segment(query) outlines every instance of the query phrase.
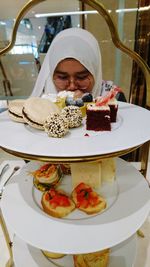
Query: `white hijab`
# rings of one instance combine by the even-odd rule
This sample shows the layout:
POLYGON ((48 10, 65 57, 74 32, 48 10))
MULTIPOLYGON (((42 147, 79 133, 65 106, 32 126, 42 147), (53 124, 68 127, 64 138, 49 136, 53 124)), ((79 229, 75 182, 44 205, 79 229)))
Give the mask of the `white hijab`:
POLYGON ((92 92, 94 97, 100 95, 102 79, 101 56, 99 46, 97 41, 93 35, 89 32, 83 29, 79 28, 71 28, 64 30, 57 34, 50 46, 44 60, 36 82, 33 90, 31 96, 41 96, 44 88, 44 94, 54 93, 58 93, 53 82, 53 74, 56 67, 60 61, 66 58, 73 58, 77 60, 93 75, 95 82, 92 92))

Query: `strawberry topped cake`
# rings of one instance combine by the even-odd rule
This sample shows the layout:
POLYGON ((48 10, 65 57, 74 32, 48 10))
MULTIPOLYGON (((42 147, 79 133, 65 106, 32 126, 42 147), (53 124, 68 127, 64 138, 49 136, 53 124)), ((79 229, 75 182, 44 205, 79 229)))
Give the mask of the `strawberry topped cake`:
POLYGON ((90 103, 92 104, 88 104, 87 107, 86 116, 87 114, 86 123, 86 128, 87 130, 100 131, 110 131, 111 129, 110 113, 110 109, 108 105, 99 105, 96 103, 90 103))
POLYGON ((115 99, 116 94, 121 90, 117 87, 113 87, 108 94, 102 97, 102 96, 97 97, 95 100, 95 102, 87 105, 87 109, 86 113, 87 115, 86 124, 86 128, 87 130, 102 131, 110 131, 111 129, 111 122, 116 122, 118 108, 118 104, 116 98, 115 99))
POLYGON ((101 106, 106 105, 108 105, 110 109, 110 118, 111 122, 116 122, 118 107, 118 103, 116 97, 117 93, 122 91, 121 90, 119 87, 114 86, 108 93, 108 94, 102 97, 101 96, 96 98, 95 103, 96 101, 97 105, 101 106))

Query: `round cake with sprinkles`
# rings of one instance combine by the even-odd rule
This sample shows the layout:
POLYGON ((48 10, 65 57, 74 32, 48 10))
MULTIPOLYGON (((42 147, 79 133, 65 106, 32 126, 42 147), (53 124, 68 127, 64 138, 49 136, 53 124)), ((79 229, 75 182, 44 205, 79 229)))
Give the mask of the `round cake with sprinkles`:
POLYGON ((54 113, 47 117, 47 118, 44 124, 44 128, 47 133, 49 137, 59 137, 59 138, 64 136, 65 135, 66 135, 69 130, 69 125, 68 121, 63 115, 54 113))
POLYGON ((68 120, 69 124, 69 128, 75 128, 80 126, 82 122, 82 113, 79 107, 71 105, 69 106, 65 106, 67 107, 63 108, 61 114, 68 120))

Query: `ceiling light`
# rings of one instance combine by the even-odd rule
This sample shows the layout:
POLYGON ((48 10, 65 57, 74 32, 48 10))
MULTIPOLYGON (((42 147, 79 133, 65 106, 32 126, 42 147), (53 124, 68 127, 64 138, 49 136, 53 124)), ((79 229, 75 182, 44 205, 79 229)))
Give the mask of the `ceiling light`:
POLYGON ((139 12, 144 11, 150 10, 150 5, 148 6, 136 8, 130 8, 120 9, 116 9, 116 13, 127 12, 134 12, 141 11, 139 12))
POLYGON ((127 12, 134 12, 138 10, 138 8, 127 8, 125 9, 116 9, 116 13, 127 12))
POLYGON ((75 15, 90 14, 96 14, 99 12, 95 10, 88 10, 86 11, 76 11, 62 12, 51 13, 47 13, 35 14, 35 17, 39 18, 40 17, 45 17, 58 16, 71 15, 75 15))
POLYGON ((150 4, 149 6, 141 7, 140 6, 139 11, 143 11, 150 10, 150 4))
POLYGON ((6 22, 2 21, 0 21, 0 25, 6 25, 6 22))

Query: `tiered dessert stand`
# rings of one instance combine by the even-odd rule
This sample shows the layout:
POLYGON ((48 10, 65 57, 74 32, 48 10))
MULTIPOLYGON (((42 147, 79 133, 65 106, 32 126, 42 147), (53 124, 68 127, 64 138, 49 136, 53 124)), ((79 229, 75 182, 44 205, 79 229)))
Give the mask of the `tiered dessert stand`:
MULTIPOLYGON (((58 266, 69 267, 73 266, 72 254, 89 253, 107 248, 111 248, 109 267, 132 267, 136 253, 136 240, 135 233, 139 229, 146 219, 150 210, 150 190, 146 180, 139 171, 138 171, 127 162, 117 157, 127 153, 135 149, 150 140, 150 111, 137 106, 120 102, 118 113, 117 122, 112 125, 112 132, 100 132, 86 131, 85 120, 81 127, 71 130, 69 135, 67 135, 63 138, 49 138, 45 132, 36 130, 24 124, 11 121, 8 116, 7 112, 0 114, 0 146, 6 151, 20 157, 32 160, 22 168, 18 175, 14 176, 5 189, 3 195, 1 202, 1 206, 3 217, 7 225, 15 234, 13 241, 13 258, 16 267, 26 266, 39 267, 58 266), (116 169, 116 180, 112 183, 104 183, 100 189, 100 193, 106 198, 108 205, 105 211, 99 214, 92 216, 86 216, 77 211, 62 219, 57 219, 44 213, 40 205, 40 201, 37 191, 34 187, 30 171, 34 170, 38 163, 37 161, 48 161, 56 163, 69 162, 93 162, 110 157, 116 157, 117 166, 116 169), (41 250, 47 250, 52 252, 68 254, 64 258, 57 260, 50 261, 43 255, 41 250)), ((68 193, 71 189, 71 176, 64 177, 63 187, 68 193)))

